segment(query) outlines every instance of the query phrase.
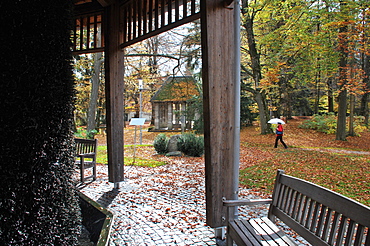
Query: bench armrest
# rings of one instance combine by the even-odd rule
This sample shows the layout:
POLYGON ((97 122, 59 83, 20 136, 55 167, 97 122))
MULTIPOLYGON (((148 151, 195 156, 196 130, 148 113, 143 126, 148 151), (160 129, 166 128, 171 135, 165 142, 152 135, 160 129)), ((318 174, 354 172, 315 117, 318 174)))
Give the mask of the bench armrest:
POLYGON ((223 205, 227 207, 231 207, 247 205, 251 206, 252 205, 257 205, 270 204, 272 203, 272 199, 245 199, 243 200, 225 200, 223 201, 223 205))
POLYGON ((236 217, 235 216, 235 207, 238 206, 249 205, 247 206, 257 205, 270 204, 272 203, 272 199, 245 199, 243 200, 223 200, 223 204, 226 208, 227 206, 227 213, 226 218, 229 223, 233 221, 236 217))

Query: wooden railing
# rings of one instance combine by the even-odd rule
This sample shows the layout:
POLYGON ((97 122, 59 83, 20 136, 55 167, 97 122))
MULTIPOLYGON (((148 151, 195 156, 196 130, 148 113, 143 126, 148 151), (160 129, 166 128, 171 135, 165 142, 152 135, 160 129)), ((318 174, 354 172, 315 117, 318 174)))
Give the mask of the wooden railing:
POLYGON ((79 16, 75 18, 75 25, 74 30, 72 36, 72 41, 73 45, 72 48, 74 53, 81 53, 100 52, 104 51, 104 44, 103 21, 103 12, 99 12, 95 13, 84 15, 79 16))
POLYGON ((200 17, 200 0, 131 0, 122 6, 121 13, 123 21, 123 42, 120 48, 123 48, 137 42, 153 36, 189 22, 196 20, 200 17))

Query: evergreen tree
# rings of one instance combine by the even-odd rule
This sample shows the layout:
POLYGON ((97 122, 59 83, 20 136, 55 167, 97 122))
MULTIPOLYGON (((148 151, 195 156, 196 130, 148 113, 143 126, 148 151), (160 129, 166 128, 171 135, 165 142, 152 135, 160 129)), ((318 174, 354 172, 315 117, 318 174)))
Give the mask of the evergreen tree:
POLYGON ((0 6, 2 12, 0 19, 2 34, 0 38, 0 45, 4 47, 0 61, 2 65, 0 91, 1 104, 3 108, 0 118, 0 131, 1 135, 0 146, 1 151, 0 158, 1 167, 0 178, 0 208, 0 245, 76 245, 79 232, 80 216, 72 179, 74 161, 72 147, 73 143, 72 132, 73 98, 74 94, 71 63, 70 44, 72 1, 58 0, 36 0, 32 1, 1 1, 0 6))

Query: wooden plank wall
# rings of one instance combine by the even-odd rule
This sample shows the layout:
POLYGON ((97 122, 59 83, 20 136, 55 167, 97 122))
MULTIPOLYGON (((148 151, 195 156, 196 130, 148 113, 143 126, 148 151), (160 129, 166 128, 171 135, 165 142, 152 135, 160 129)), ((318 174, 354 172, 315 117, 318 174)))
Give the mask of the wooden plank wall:
POLYGON ((236 55, 234 29, 235 18, 233 9, 226 8, 223 0, 203 0, 201 7, 201 21, 202 49, 203 61, 202 59, 204 107, 205 145, 206 198, 206 220, 208 225, 215 228, 226 225, 226 211, 223 205, 222 198, 231 199, 237 199, 237 187, 235 187, 235 180, 234 163, 240 160, 234 160, 234 149, 240 147, 235 145, 235 138, 234 133, 236 124, 235 119, 235 112, 236 108, 234 99, 238 96, 235 92, 236 71, 235 66, 240 66, 235 62, 236 55))

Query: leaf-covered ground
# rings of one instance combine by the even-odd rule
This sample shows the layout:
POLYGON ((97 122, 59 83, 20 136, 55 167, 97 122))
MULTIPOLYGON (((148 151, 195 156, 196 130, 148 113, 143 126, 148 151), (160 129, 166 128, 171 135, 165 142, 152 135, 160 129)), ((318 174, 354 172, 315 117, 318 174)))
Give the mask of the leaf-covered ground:
POLYGON ((311 130, 302 129, 298 128, 303 119, 296 119, 289 120, 289 123, 283 126, 285 130, 284 141, 290 148, 284 149, 280 143, 277 149, 273 148, 275 137, 274 135, 260 135, 258 127, 249 127, 242 130, 241 135, 241 158, 240 181, 242 186, 256 189, 271 194, 274 180, 277 169, 284 169, 286 173, 321 185, 370 206, 370 132, 363 132, 360 137, 348 137, 346 141, 336 141, 334 135, 329 135, 311 130))
MULTIPOLYGON (((266 195, 271 194, 274 180, 277 169, 284 169, 287 174, 299 177, 324 186, 370 206, 370 132, 363 132, 360 137, 348 137, 346 141, 336 141, 334 135, 329 135, 311 130, 297 128, 304 119, 300 118, 289 120, 285 127, 284 141, 290 148, 284 149, 280 143, 277 149, 273 148, 276 135, 261 135, 258 125, 242 129, 240 136, 240 185, 244 188, 249 188, 256 192, 261 192, 266 195)), ((194 162, 194 158, 184 157, 178 158, 161 156, 156 154, 153 146, 139 146, 139 132, 138 128, 135 140, 135 128, 125 128, 125 144, 130 146, 125 146, 125 156, 133 156, 133 144, 137 143, 136 154, 140 158, 164 161, 168 163, 181 161, 185 164, 194 162)), ((142 144, 152 144, 157 132, 148 132, 143 129, 142 144)), ((100 146, 105 144, 104 136, 98 135, 100 146)), ((196 161, 204 163, 204 158, 200 157, 196 161)), ((180 133, 165 133, 169 136, 180 133)))

